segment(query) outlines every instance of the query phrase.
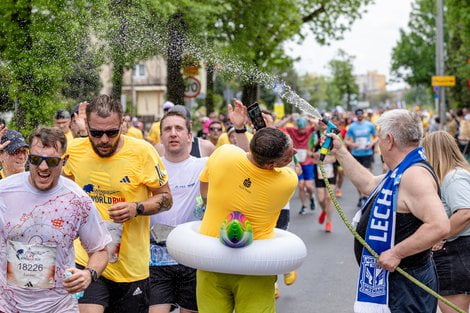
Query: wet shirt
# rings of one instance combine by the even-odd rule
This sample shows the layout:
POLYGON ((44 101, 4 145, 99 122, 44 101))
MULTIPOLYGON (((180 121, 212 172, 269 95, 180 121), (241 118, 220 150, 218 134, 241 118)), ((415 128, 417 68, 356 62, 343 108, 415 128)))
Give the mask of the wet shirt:
MULTIPOLYGON (((165 225, 174 226, 187 222, 198 220, 194 214, 194 211, 197 205, 196 199, 200 194, 200 185, 199 176, 206 163, 208 158, 198 158, 192 156, 181 162, 176 163, 163 159, 163 162, 167 170, 169 178, 169 186, 172 193, 173 205, 170 210, 151 216, 151 225, 161 224, 165 225)), ((168 253, 165 245, 159 245, 151 242, 151 258, 150 265, 155 266, 164 266, 178 264, 168 253)))
POLYGON ((246 152, 234 145, 225 145, 215 150, 208 160, 206 166, 200 176, 201 182, 207 182, 209 187, 206 210, 200 228, 200 233, 218 238, 221 224, 230 212, 237 211, 243 213, 252 224, 254 239, 265 239, 274 236, 273 230, 275 226, 281 209, 286 205, 293 194, 297 185, 298 179, 294 171, 287 167, 268 170, 256 167, 247 157, 246 152))
MULTIPOLYGON (((107 209, 114 204, 120 202, 140 202, 146 200, 152 195, 148 187, 158 188, 166 184, 168 180, 165 168, 155 149, 148 142, 123 135, 124 143, 121 149, 111 157, 101 158, 94 152, 88 138, 75 139, 72 144, 68 147, 67 152, 70 156, 64 168, 64 173, 69 176, 74 176, 75 182, 91 197, 97 208, 101 217, 107 221, 111 221, 107 209)), ((119 243, 115 247, 118 254, 118 260, 113 263, 109 263, 102 275, 107 279, 117 282, 131 282, 146 279, 149 275, 149 251, 148 246, 150 238, 150 216, 139 216, 117 226, 122 226, 119 243)), ((78 264, 85 265, 88 259, 87 254, 76 241, 75 246, 78 264)))
POLYGON ((110 236, 104 227, 93 203, 83 190, 68 178, 60 177, 58 185, 46 192, 36 190, 28 180, 29 172, 13 175, 7 180, 0 180, 0 312, 79 312, 75 301, 63 288, 64 273, 67 268, 75 267, 73 242, 79 236, 86 251, 92 253, 103 249, 110 240, 110 236))

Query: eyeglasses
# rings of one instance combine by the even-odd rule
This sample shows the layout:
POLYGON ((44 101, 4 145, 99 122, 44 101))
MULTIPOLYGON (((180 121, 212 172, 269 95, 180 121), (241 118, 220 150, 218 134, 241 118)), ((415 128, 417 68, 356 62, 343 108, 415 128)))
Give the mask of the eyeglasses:
POLYGON ((210 127, 209 130, 212 131, 222 131, 222 128, 218 128, 210 127))
POLYGON ((61 157, 47 157, 38 155, 30 154, 28 156, 28 160, 30 164, 37 166, 40 166, 40 163, 41 165, 44 160, 49 168, 53 168, 57 167, 62 159, 61 157))
POLYGON ((105 133, 108 138, 112 138, 116 137, 119 133, 120 132, 120 128, 107 130, 95 130, 90 128, 89 132, 92 137, 97 138, 101 138, 105 133))

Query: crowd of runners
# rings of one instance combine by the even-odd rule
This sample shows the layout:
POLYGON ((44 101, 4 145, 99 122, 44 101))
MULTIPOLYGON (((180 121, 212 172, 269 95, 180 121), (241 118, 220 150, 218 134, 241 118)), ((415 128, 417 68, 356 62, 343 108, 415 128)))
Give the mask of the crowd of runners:
MULTIPOLYGON (((470 112, 468 108, 448 112, 448 120, 443 123, 429 112, 417 109, 384 111, 358 108, 352 112, 323 112, 322 116, 336 125, 340 135, 326 134, 326 125, 316 117, 299 112, 279 117, 264 109, 262 114, 267 127, 256 131, 250 121, 244 105, 237 100, 227 107, 227 113, 199 117, 182 105, 165 102, 161 119, 150 125, 123 113, 121 104, 108 96, 103 95, 75 106, 71 112, 61 108, 54 116, 54 127, 40 127, 26 140, 18 130, 5 129, 5 121, 1 120, 0 163, 0 312, 127 312, 166 313, 178 308, 181 313, 195 312, 222 313, 275 312, 275 300, 278 296, 276 276, 235 275, 197 270, 178 263, 167 251, 166 238, 173 228, 183 223, 202 220, 200 232, 217 238, 222 220, 232 211, 242 211, 253 225, 255 241, 272 237, 274 227, 288 229, 290 214, 305 214, 309 211, 320 210, 318 222, 328 234, 333 231, 332 218, 334 209, 319 168, 321 146, 328 135, 333 141, 333 148, 323 162, 328 181, 339 198, 343 195, 342 185, 346 175, 357 188, 358 230, 373 246, 375 238, 382 238, 386 245, 377 248, 381 253, 376 267, 387 271, 389 305, 391 312, 433 312, 437 306, 436 300, 408 285, 394 271, 397 266, 403 266, 468 312, 470 303, 470 195, 469 143, 470 139, 470 112), (373 176, 372 162, 380 162, 384 175, 373 176), (297 192, 301 207, 291 209, 289 201, 297 192), (389 209, 396 213, 396 219, 389 220, 389 209), (397 173, 402 179, 391 183, 397 173)), ((379 270, 372 270, 361 247, 356 245, 356 256, 362 272, 378 278, 379 270)), ((296 281, 296 272, 283 274, 284 284, 291 285, 296 281)), ((370 300, 358 298, 355 307, 356 312, 362 312, 362 305, 370 300)), ((442 312, 450 312, 445 306, 441 306, 442 312)))

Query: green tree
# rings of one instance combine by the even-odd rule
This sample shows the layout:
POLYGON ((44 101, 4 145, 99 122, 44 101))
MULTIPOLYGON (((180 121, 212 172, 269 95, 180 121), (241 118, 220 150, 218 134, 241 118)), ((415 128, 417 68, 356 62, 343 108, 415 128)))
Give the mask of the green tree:
POLYGON ((400 39, 392 51, 392 58, 391 71, 393 76, 397 79, 402 79, 410 85, 415 86, 421 85, 430 86, 431 77, 435 72, 435 1, 431 0, 417 0, 412 5, 412 9, 408 25, 409 31, 400 30, 400 39))
POLYGON ((354 77, 353 72, 353 63, 354 57, 349 55, 343 50, 340 49, 338 52, 336 57, 329 62, 329 68, 331 72, 332 78, 331 84, 339 91, 339 95, 345 100, 346 106, 349 111, 352 109, 352 100, 358 96, 359 89, 354 77))
POLYGON ((226 52, 245 63, 247 68, 243 70, 253 75, 239 75, 244 82, 243 95, 243 101, 249 103, 258 99, 257 86, 260 81, 254 69, 269 73, 286 70, 291 66, 292 61, 284 52, 283 45, 286 41, 294 39, 302 41, 307 32, 312 32, 319 43, 324 43, 333 39, 340 39, 342 35, 363 12, 363 7, 373 1, 366 0, 350 0, 346 1, 336 0, 325 1, 311 0, 294 1, 290 0, 228 0, 227 4, 231 8, 218 17, 215 27, 219 30, 219 41, 225 43, 226 52))
MULTIPOLYGON (((398 79, 402 79, 410 85, 416 87, 425 86, 428 99, 432 96, 431 78, 435 73, 435 23, 436 5, 434 0, 415 0, 408 25, 409 31, 400 30, 400 39, 392 52, 392 75, 398 79)), ((449 101, 452 106, 463 106, 468 105, 470 98, 466 80, 470 78, 470 66, 467 62, 470 49, 470 7, 457 0, 445 1, 444 31, 446 48, 446 75, 456 75, 457 83, 455 87, 447 88, 449 101)))
POLYGON ((65 84, 64 78, 73 68, 75 52, 81 48, 81 33, 87 33, 95 14, 101 12, 101 1, 68 1, 64 0, 48 1, 35 1, 31 0, 23 1, 5 0, 0 2, 0 61, 0 73, 7 73, 6 78, 9 86, 7 91, 9 102, 15 104, 14 125, 26 134, 39 124, 48 124, 52 119, 54 110, 59 106, 58 100, 61 91, 65 84))

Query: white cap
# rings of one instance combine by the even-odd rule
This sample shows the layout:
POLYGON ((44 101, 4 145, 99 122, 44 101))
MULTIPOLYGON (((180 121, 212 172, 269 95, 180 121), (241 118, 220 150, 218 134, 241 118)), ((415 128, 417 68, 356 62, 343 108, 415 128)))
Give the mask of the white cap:
POLYGON ((164 111, 166 111, 174 107, 174 103, 170 101, 165 101, 167 102, 164 102, 162 107, 164 111))

